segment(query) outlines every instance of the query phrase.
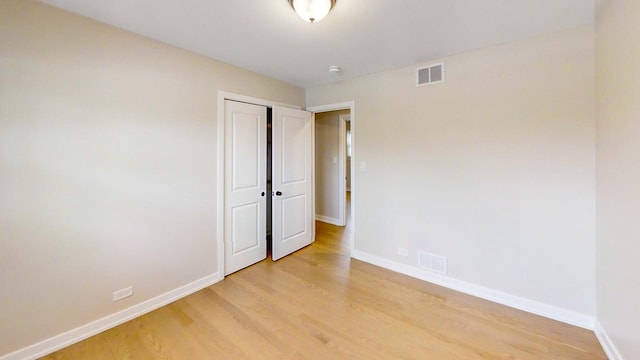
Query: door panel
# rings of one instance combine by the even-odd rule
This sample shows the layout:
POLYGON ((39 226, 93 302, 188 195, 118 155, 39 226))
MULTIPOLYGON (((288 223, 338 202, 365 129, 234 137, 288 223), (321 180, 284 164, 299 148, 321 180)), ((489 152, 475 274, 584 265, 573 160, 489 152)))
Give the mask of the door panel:
POLYGON ((265 107, 229 101, 225 101, 225 186, 224 211, 225 275, 232 273, 266 258, 266 196, 262 196, 266 191, 266 130, 267 112, 265 107))
POLYGON ((306 209, 307 199, 306 195, 302 195, 293 197, 282 199, 282 241, 285 242, 291 239, 295 239, 295 237, 302 234, 306 231, 307 223, 305 215, 306 209))
POLYGON ((281 163, 282 177, 282 184, 292 184, 298 182, 303 182, 307 180, 307 174, 306 169, 309 165, 306 160, 306 150, 305 145, 308 140, 306 137, 305 128, 307 124, 306 118, 302 117, 295 117, 283 115, 280 120, 282 138, 282 159, 281 163))
POLYGON ((231 120, 232 128, 231 142, 233 158, 233 186, 232 191, 236 191, 249 188, 254 188, 259 187, 259 181, 261 177, 259 164, 262 159, 259 159, 261 153, 258 148, 260 144, 260 130, 261 122, 257 115, 253 114, 234 113, 231 120))
POLYGON ((315 236, 315 229, 312 192, 313 183, 312 179, 313 155, 313 126, 311 113, 304 111, 286 108, 274 107, 272 123, 273 139, 273 201, 273 222, 274 226, 272 231, 273 241, 273 259, 276 260, 312 243, 315 236))
POLYGON ((247 205, 234 207, 232 210, 231 228, 233 241, 229 243, 232 247, 231 252, 234 257, 246 251, 250 251, 260 245, 259 236, 259 229, 254 225, 259 223, 259 217, 261 213, 258 203, 251 203, 247 205))

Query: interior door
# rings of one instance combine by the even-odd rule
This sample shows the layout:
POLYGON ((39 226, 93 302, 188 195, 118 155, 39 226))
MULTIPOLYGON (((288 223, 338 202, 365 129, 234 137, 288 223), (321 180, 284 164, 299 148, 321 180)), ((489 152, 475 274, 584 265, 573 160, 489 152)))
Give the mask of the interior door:
POLYGON ((272 167, 272 206, 273 210, 272 247, 272 258, 276 260, 312 243, 315 237, 315 230, 313 196, 313 130, 312 113, 305 111, 274 106, 272 122, 272 152, 273 156, 272 167))
POLYGON ((225 105, 225 177, 224 220, 225 266, 225 275, 232 273, 266 258, 266 140, 267 112, 266 107, 226 100, 225 105))

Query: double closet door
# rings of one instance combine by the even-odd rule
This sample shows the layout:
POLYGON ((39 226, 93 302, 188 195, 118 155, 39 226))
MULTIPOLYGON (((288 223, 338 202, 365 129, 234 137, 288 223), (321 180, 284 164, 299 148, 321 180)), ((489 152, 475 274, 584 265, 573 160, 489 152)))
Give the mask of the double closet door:
POLYGON ((224 223, 225 275, 229 274, 265 259, 267 255, 267 220, 271 218, 272 258, 276 260, 312 243, 315 236, 313 204, 313 126, 311 112, 274 106, 271 115, 271 151, 268 153, 268 108, 262 106, 225 100, 224 136, 225 140, 224 173, 224 223), (270 177, 271 183, 269 192, 267 181, 270 177), (269 167, 272 174, 266 173, 269 167))

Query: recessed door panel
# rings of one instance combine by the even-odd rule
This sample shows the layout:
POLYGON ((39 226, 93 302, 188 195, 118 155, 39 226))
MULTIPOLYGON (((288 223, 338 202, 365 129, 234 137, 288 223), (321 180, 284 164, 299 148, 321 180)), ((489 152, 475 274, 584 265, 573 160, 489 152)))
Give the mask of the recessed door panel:
POLYGON ((260 210, 260 205, 257 201, 256 203, 249 204, 233 208, 231 212, 232 239, 235 239, 231 243, 232 248, 231 250, 233 257, 247 251, 250 251, 260 245, 260 232, 256 225, 259 223, 259 216, 264 215, 260 210))
POLYGON ((307 218, 305 215, 307 206, 307 198, 305 194, 282 199, 282 241, 285 242, 305 233, 308 227, 307 218))
POLYGON ((303 182, 306 180, 307 156, 307 143, 306 130, 307 124, 306 119, 301 117, 283 116, 281 120, 281 139, 287 139, 282 144, 282 158, 281 162, 282 178, 282 184, 289 184, 297 182, 303 182))
POLYGON ((259 173, 263 159, 260 159, 261 153, 259 146, 261 143, 259 138, 260 134, 261 119, 250 113, 234 113, 231 120, 232 134, 231 138, 232 144, 233 163, 234 165, 233 170, 232 191, 235 191, 250 188, 256 188, 260 186, 259 181, 262 178, 259 173))

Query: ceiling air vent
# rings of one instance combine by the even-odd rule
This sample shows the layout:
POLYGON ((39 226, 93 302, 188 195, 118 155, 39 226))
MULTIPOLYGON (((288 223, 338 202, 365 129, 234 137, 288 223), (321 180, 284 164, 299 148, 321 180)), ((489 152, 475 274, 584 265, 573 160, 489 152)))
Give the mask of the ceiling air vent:
POLYGON ((445 78, 445 70, 444 63, 438 63, 426 67, 418 68, 416 73, 417 81, 417 86, 429 85, 444 82, 445 78))

